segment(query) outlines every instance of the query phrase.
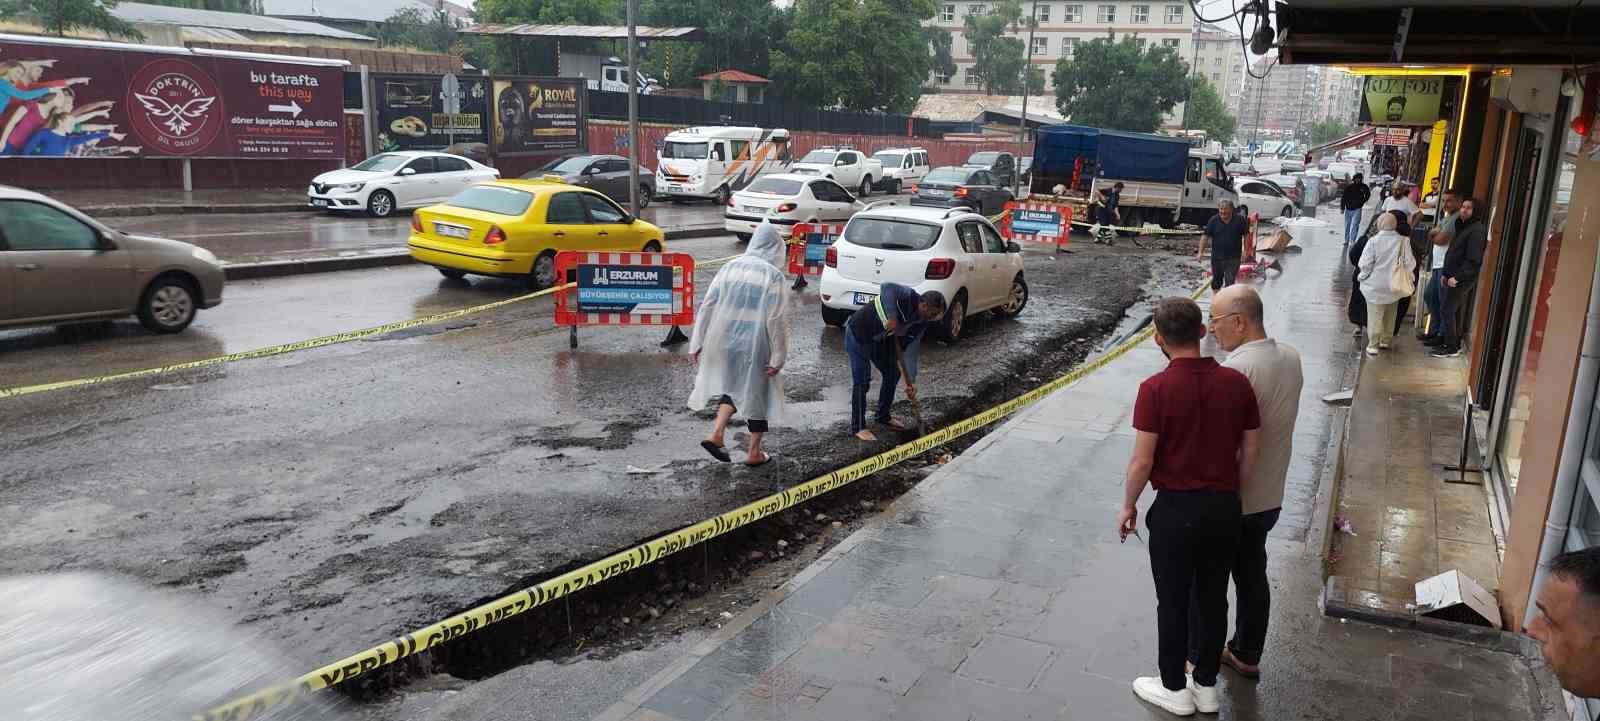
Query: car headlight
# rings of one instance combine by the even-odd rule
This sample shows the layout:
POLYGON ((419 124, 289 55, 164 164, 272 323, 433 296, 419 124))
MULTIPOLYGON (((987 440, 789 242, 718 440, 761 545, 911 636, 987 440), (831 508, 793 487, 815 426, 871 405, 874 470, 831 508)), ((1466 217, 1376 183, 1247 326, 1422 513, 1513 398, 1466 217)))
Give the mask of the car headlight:
POLYGON ((364 187, 365 183, 361 182, 362 183, 352 183, 339 185, 334 187, 333 190, 337 191, 352 192, 359 192, 364 187))
POLYGON ((220 261, 214 253, 204 248, 196 246, 192 248, 191 255, 195 259, 208 264, 216 265, 220 265, 220 261))

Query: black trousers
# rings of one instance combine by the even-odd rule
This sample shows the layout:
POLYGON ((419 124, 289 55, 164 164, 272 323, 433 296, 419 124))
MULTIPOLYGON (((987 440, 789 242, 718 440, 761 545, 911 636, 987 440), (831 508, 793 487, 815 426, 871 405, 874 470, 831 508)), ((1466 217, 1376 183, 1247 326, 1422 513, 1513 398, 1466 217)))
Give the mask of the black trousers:
MULTIPOLYGON (((1281 508, 1242 516, 1240 537, 1231 574, 1236 591, 1237 603, 1234 624, 1234 636, 1227 646, 1241 662, 1258 666, 1264 649, 1270 609, 1270 584, 1267 573, 1266 539, 1279 518, 1281 508)), ((1200 657, 1199 636, 1195 631, 1201 626, 1197 599, 1192 599, 1190 609, 1189 662, 1197 665, 1200 657)))
POLYGON ((1158 664, 1164 687, 1176 691, 1186 688, 1185 662, 1188 657, 1191 631, 1198 635, 1198 658, 1193 676, 1199 686, 1215 686, 1220 664, 1220 656, 1226 633, 1227 586, 1241 532, 1240 500, 1236 493, 1200 491, 1159 491, 1145 519, 1150 535, 1149 548, 1158 604, 1158 664), (1197 606, 1199 623, 1191 630, 1190 605, 1197 606))
POLYGON ((1235 284, 1238 268, 1241 262, 1241 257, 1221 258, 1213 256, 1211 260, 1212 276, 1211 284, 1213 292, 1235 284))
POLYGON ((1441 313, 1443 322, 1440 327, 1442 339, 1448 348, 1458 348, 1461 342, 1462 330, 1462 308, 1469 302, 1475 284, 1474 280, 1452 287, 1441 285, 1443 299, 1441 313))

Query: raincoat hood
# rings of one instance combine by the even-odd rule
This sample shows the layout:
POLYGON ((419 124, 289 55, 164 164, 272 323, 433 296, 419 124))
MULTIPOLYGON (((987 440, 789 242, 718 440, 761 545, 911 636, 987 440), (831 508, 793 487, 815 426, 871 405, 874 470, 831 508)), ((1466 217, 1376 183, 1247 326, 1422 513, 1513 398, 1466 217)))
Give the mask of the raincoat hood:
POLYGON ((764 220, 755 230, 744 254, 763 260, 781 273, 786 265, 786 248, 783 234, 768 220, 764 220))

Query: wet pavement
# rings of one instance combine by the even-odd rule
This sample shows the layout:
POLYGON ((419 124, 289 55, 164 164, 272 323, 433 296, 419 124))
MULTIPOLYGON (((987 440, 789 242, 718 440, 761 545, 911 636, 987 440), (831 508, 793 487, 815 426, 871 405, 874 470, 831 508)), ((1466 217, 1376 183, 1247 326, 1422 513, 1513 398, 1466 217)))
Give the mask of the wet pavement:
MULTIPOLYGON (((1117 544, 1114 519, 1125 462, 1134 444, 1128 418, 1136 385, 1166 362, 1149 341, 1090 377, 1023 412, 936 472, 871 523, 721 630, 668 661, 655 656, 661 670, 592 718, 598 721, 696 721, 746 719, 1090 719, 1094 721, 1171 718, 1134 698, 1130 681, 1155 672, 1155 605, 1146 546, 1139 539, 1117 544)), ((1524 656, 1439 638, 1324 617, 1319 608, 1321 546, 1280 525, 1268 543, 1275 598, 1262 678, 1255 682, 1224 671, 1220 719, 1535 719, 1558 704, 1524 656)), ((1262 284, 1270 333, 1307 351, 1306 393, 1312 398, 1337 388, 1338 371, 1358 362, 1342 322, 1342 252, 1337 237, 1284 260, 1285 274, 1262 284)), ((427 719, 573 718, 536 705, 530 691, 503 693, 542 682, 533 670, 517 669, 482 690, 472 686, 449 698, 433 697, 427 719)), ((1294 473, 1316 478, 1324 466, 1297 434, 1294 473)), ((1307 497, 1285 496, 1285 518, 1309 512, 1307 497)), ((1302 421, 1330 414, 1318 401, 1302 401, 1302 421)), ((601 662, 583 662, 591 677, 606 673, 601 662)))
MULTIPOLYGON (((407 254, 406 242, 410 232, 409 213, 383 219, 353 213, 297 212, 263 213, 173 214, 105 218, 106 223, 119 230, 180 240, 207 248, 228 264, 240 264, 345 258, 363 255, 407 254)), ((669 232, 669 239, 678 234, 702 234, 723 228, 722 208, 706 204, 677 206, 669 204, 645 209, 642 217, 669 232)))
MULTIPOLYGON (((193 595, 281 645, 295 662, 308 669, 570 565, 720 512, 883 448, 845 440, 848 392, 840 331, 821 327, 814 285, 796 300, 787 384, 795 416, 770 437, 779 461, 760 471, 715 464, 695 445, 707 422, 684 408, 694 369, 682 349, 659 349, 660 328, 584 328, 576 352, 551 321, 548 301, 535 301, 386 336, 202 370, 12 399, 0 411, 0 452, 7 460, 4 502, 0 507, 0 574, 86 569, 109 571, 193 595), (656 474, 630 475, 627 465, 658 467, 656 474)), ((489 281, 460 288, 413 267, 236 284, 223 307, 177 339, 142 336, 113 323, 111 337, 63 343, 52 330, 7 335, 1 375, 32 381, 92 374, 307 337, 443 308, 509 297, 516 289, 489 281)), ((1025 262, 1034 299, 1017 321, 978 320, 960 345, 931 347, 924 355, 923 404, 932 422, 965 415, 973 405, 991 403, 999 387, 1073 358, 1074 340, 1108 333, 1139 298, 1143 284, 1189 261, 1120 251, 1061 255, 1030 248, 1025 262)), ((709 238, 696 255, 720 256, 734 244, 709 238)))

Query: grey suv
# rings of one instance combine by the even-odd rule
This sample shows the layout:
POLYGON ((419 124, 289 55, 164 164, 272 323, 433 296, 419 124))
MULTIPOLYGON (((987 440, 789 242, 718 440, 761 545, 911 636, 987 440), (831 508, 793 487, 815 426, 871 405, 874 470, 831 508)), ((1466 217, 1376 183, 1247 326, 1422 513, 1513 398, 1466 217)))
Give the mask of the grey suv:
POLYGON ((0 185, 0 327, 80 322, 136 315, 150 331, 175 334, 190 325, 199 309, 221 304, 225 277, 221 262, 209 251, 187 243, 148 236, 129 235, 110 228, 64 204, 34 192, 0 185))

